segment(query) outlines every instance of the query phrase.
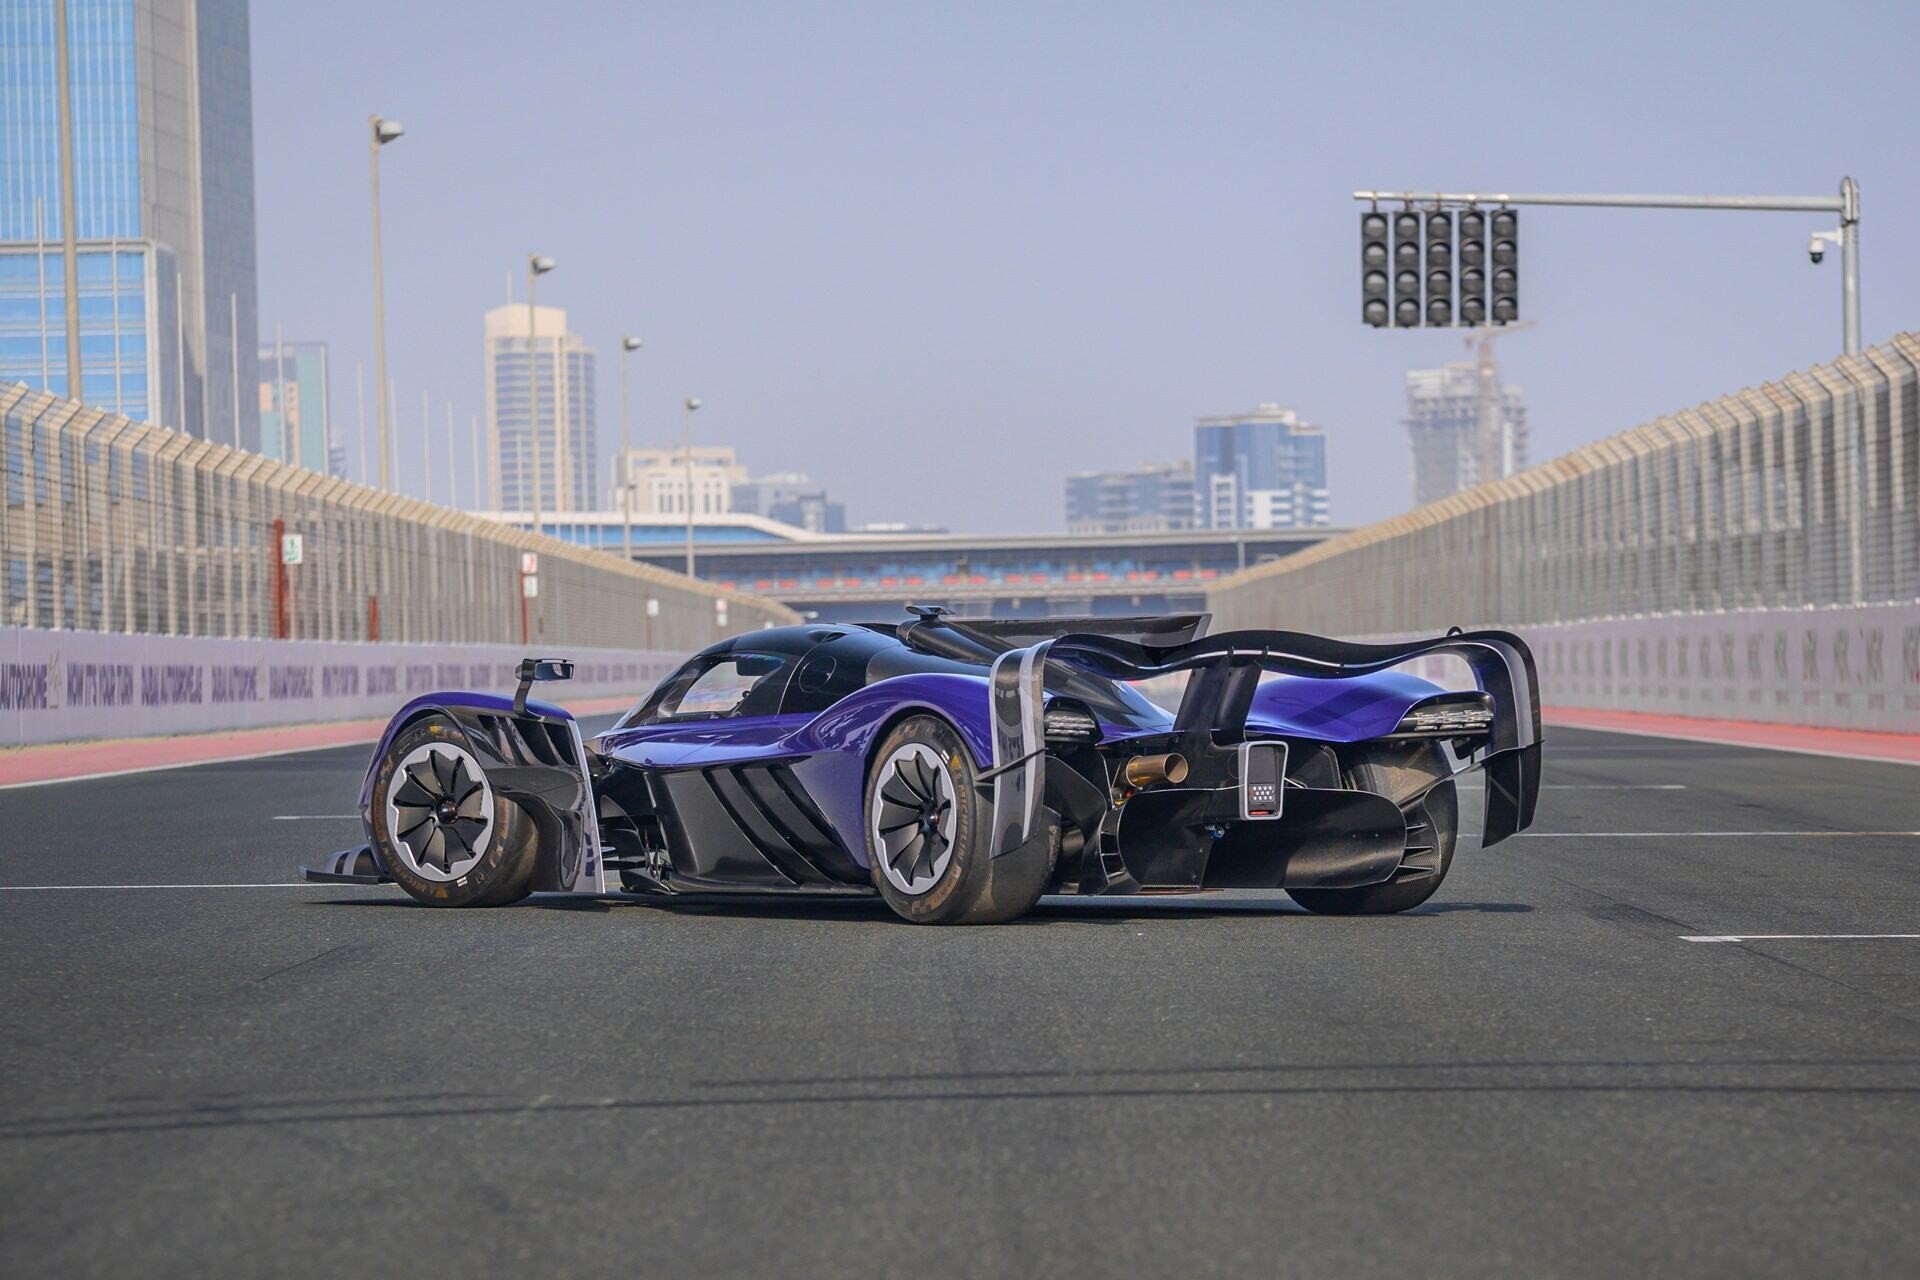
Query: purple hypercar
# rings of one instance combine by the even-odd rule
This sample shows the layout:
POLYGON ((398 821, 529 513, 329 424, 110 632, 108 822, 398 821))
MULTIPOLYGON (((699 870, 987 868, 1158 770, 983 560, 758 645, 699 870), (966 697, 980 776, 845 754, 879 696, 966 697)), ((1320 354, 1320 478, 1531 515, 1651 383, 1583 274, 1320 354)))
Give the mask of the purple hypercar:
POLYGON ((1002 922, 1024 914, 1041 895, 1278 887, 1315 913, 1367 914, 1403 911, 1430 898, 1448 871, 1457 835, 1456 775, 1477 766, 1487 773, 1484 845, 1531 825, 1539 783, 1540 733, 1534 662, 1523 641, 1503 631, 1459 632, 1408 644, 1361 645, 1284 632, 1247 631, 1203 638, 1208 616, 1001 622, 957 619, 936 608, 915 608, 906 624, 804 625, 742 634, 699 652, 605 733, 586 743, 569 712, 527 698, 533 682, 572 674, 564 660, 525 660, 516 697, 444 692, 413 700, 394 717, 376 750, 360 801, 368 842, 301 871, 309 880, 398 884, 423 904, 501 906, 536 892, 876 894, 910 922, 1002 922), (1431 653, 1457 655, 1477 688, 1452 692, 1388 668, 1431 653), (1185 680, 1171 713, 1139 690, 1185 680))

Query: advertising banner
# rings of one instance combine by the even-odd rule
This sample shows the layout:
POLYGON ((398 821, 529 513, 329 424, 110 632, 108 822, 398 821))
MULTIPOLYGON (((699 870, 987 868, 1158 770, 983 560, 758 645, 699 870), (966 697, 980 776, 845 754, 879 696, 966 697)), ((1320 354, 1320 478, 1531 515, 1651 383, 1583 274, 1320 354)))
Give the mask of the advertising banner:
MULTIPOLYGON (((517 663, 527 652, 516 646, 387 644, 138 635, 0 627, 0 746, 84 739, 132 737, 384 717, 418 694, 448 688, 512 693, 517 663)), ((566 648, 551 655, 575 660, 577 674, 568 684, 542 687, 541 695, 560 702, 618 696, 639 699, 685 656, 667 652, 566 648)))

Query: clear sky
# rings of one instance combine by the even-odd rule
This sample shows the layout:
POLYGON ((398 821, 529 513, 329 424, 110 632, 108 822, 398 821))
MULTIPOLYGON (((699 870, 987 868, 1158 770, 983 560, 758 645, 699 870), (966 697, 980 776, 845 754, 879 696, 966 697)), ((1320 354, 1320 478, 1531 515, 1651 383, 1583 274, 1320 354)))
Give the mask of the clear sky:
MULTIPOLYGON (((252 6, 261 329, 333 344, 336 420, 352 442, 355 360, 373 368, 365 116, 378 110, 409 129, 383 156, 390 354, 414 476, 420 391, 468 416, 483 411, 481 320, 534 249, 560 260, 540 290, 599 351, 602 453, 618 437, 617 338, 627 330, 647 340, 634 365, 636 443, 676 434, 679 397, 700 395, 699 438, 734 443, 754 471, 807 470, 847 500, 854 520, 898 519, 989 531, 1059 529, 1066 472, 1191 455, 1192 418, 1278 400, 1328 429, 1336 521, 1376 520, 1407 506, 1403 372, 1465 356, 1458 331, 1377 332, 1360 325, 1356 188, 1829 194, 1847 172, 1862 183, 1866 340, 1920 325, 1920 3, 1332 4, 778 4, 461 0, 259 0, 252 6)), ((1653 416, 1831 357, 1841 346, 1838 254, 1813 268, 1804 246, 1827 216, 1536 209, 1522 213, 1522 310, 1540 326, 1502 343, 1504 375, 1526 389, 1538 461, 1653 416)))

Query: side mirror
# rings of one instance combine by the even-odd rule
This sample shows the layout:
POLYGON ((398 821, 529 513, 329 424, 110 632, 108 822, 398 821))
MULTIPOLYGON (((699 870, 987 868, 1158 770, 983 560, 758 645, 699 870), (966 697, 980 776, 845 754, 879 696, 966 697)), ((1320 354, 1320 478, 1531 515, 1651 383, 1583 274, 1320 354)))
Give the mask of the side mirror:
POLYGON ((574 677, 574 664, 571 660, 527 658, 522 660, 518 674, 522 681, 568 680, 574 677))
POLYGON ((524 715, 526 711, 526 702, 532 683, 539 681, 566 680, 573 678, 575 665, 571 660, 553 659, 524 658, 520 662, 517 673, 519 682, 514 701, 513 710, 515 715, 524 715))

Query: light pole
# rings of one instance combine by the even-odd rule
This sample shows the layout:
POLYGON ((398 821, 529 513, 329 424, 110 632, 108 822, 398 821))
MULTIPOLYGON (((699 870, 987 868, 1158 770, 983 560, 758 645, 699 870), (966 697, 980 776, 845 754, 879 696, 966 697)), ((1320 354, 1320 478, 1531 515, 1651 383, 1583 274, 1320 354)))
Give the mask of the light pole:
POLYGON ((557 264, 553 258, 531 253, 528 260, 528 340, 530 409, 529 432, 531 459, 532 510, 532 531, 537 535, 542 532, 540 477, 542 454, 539 428, 538 365, 536 334, 535 289, 538 277, 553 270, 557 264))
POLYGON ((691 415, 701 407, 701 402, 698 398, 689 396, 684 400, 683 419, 683 451, 685 463, 686 494, 685 499, 686 522, 685 533, 685 571, 689 578, 694 577, 695 567, 694 534, 694 469, 691 448, 691 415))
POLYGON ((370 116, 370 159, 372 214, 372 240, 376 341, 376 387, 380 389, 378 397, 378 432, 379 486, 383 491, 389 489, 388 448, 389 410, 384 390, 388 384, 384 318, 384 299, 379 172, 379 155, 381 147, 403 136, 404 128, 400 122, 384 119, 376 114, 370 116))
POLYGON ((632 336, 624 336, 621 340, 620 387, 621 439, 619 464, 616 469, 621 488, 621 508, 623 519, 623 558, 628 563, 632 563, 631 530, 631 491, 629 471, 631 441, 628 384, 628 357, 643 346, 642 340, 632 336))

